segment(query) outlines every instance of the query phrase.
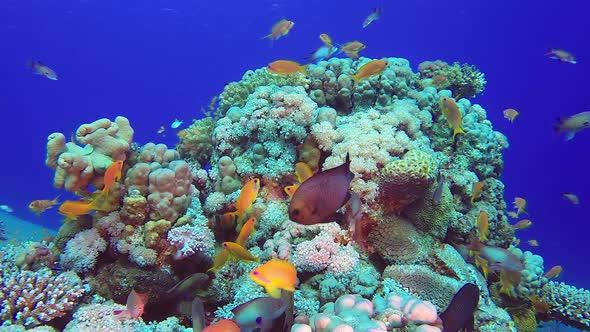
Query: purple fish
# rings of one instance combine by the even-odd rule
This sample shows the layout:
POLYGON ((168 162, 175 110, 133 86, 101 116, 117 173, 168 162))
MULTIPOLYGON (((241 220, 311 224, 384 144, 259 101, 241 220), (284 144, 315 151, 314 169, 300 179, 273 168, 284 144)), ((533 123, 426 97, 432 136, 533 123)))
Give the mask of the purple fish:
POLYGON ((309 225, 332 221, 336 211, 342 207, 350 198, 350 183, 355 176, 349 169, 350 160, 347 154, 344 164, 336 167, 316 174, 302 183, 293 196, 289 206, 289 215, 290 219, 300 224, 309 225))
POLYGON ((467 282, 455 295, 446 310, 440 315, 443 325, 442 332, 457 332, 459 331, 474 332, 474 313, 478 306, 479 300, 479 288, 474 284, 467 282))

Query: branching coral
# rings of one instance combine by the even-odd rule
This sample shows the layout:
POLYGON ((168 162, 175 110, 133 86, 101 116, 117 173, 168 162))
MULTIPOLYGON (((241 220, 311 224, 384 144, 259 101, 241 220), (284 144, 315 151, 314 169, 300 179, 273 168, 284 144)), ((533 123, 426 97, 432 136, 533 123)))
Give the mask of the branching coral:
POLYGON ((539 296, 542 301, 550 305, 549 315, 553 318, 566 324, 585 330, 590 330, 590 291, 572 286, 560 282, 548 281, 540 291, 539 296))
POLYGON ((61 262, 63 266, 78 272, 87 272, 94 268, 98 255, 106 249, 107 245, 106 241, 99 234, 95 228, 79 232, 73 239, 69 240, 61 257, 61 262))
POLYGON ((85 292, 82 282, 74 272, 65 272, 55 276, 48 268, 34 272, 30 271, 22 271, 11 274, 2 273, 1 282, 0 302, 1 306, 0 317, 3 321, 33 327, 63 316, 74 307, 78 300, 85 292))

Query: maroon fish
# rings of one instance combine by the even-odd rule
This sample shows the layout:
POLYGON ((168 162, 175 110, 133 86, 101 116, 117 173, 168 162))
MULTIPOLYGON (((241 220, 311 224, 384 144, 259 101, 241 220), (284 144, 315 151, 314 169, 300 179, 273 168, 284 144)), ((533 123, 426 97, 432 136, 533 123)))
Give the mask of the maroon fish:
POLYGON ((300 224, 309 225, 333 221, 332 218, 335 214, 350 198, 350 183, 355 176, 349 169, 350 160, 347 154, 344 164, 322 172, 317 173, 302 183, 293 196, 289 206, 289 215, 290 219, 300 224))
POLYGON ((474 313, 478 306, 479 300, 479 288, 474 284, 467 282, 455 295, 447 308, 440 316, 443 326, 442 332, 456 332, 461 331, 474 332, 474 313))

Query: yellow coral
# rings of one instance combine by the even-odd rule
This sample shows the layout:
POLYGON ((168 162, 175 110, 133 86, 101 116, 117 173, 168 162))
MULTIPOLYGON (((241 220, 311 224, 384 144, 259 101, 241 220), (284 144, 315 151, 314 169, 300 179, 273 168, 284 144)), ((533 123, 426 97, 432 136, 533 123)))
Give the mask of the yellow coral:
POLYGON ((390 162, 383 168, 379 177, 378 182, 380 189, 380 199, 385 210, 398 213, 404 208, 419 198, 423 196, 429 186, 433 182, 438 170, 438 166, 436 160, 429 153, 418 150, 411 150, 401 159, 390 162))
POLYGON ((170 221, 163 219, 156 221, 150 221, 146 223, 145 227, 144 240, 147 247, 152 247, 156 245, 160 236, 164 235, 170 229, 171 225, 170 221))
POLYGON ((516 327, 519 332, 535 332, 536 330, 537 322, 535 314, 535 311, 531 308, 523 306, 515 307, 507 308, 507 310, 514 322, 516 327))

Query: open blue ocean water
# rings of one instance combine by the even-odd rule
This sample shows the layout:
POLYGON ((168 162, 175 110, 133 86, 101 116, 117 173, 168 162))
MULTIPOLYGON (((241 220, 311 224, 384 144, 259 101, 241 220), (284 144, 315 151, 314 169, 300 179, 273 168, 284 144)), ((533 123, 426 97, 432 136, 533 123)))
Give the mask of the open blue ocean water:
POLYGON ((546 268, 560 263, 565 269, 559 280, 584 288, 590 288, 588 248, 590 203, 590 130, 581 131, 571 142, 552 131, 557 118, 590 110, 588 93, 590 78, 590 4, 582 0, 542 1, 438 1, 426 0, 404 1, 314 1, 260 0, 256 1, 134 0, 5 0, 0 2, 0 44, 2 48, 0 66, 0 139, 2 143, 0 203, 13 207, 13 216, 53 229, 59 228, 62 217, 53 209, 38 217, 26 208, 31 200, 74 197, 52 188, 53 172, 44 165, 46 137, 53 132, 73 133, 79 125, 104 117, 126 116, 135 130, 134 142, 160 142, 173 146, 178 140, 170 124, 176 117, 188 125, 192 119, 203 117, 201 110, 229 82, 239 80, 246 70, 260 68, 277 59, 289 59, 304 62, 312 51, 322 45, 317 35, 325 31, 337 42, 359 40, 368 46, 361 54, 370 58, 393 57, 408 58, 414 71, 422 61, 435 60, 473 64, 483 71, 488 82, 485 92, 473 100, 485 108, 494 128, 507 136, 510 146, 504 153, 505 198, 509 206, 516 195, 526 198, 533 227, 520 233, 524 248, 544 256, 546 268), (284 17, 296 23, 289 35, 272 43, 261 37, 269 33, 270 27, 284 17), (52 81, 33 73, 25 65, 29 57, 39 60, 57 72, 60 80, 52 81), (578 64, 557 62, 544 55, 549 48, 564 48, 576 56, 578 64), (364 30, 360 23, 376 7, 382 7, 382 17, 364 30), (513 107, 521 113, 513 124, 505 120, 501 111, 513 107), (561 196, 565 191, 577 194, 581 203, 575 206, 561 196), (534 238, 541 244, 533 248, 525 243, 534 238), (165 137, 157 133, 160 126, 166 127, 165 137))

